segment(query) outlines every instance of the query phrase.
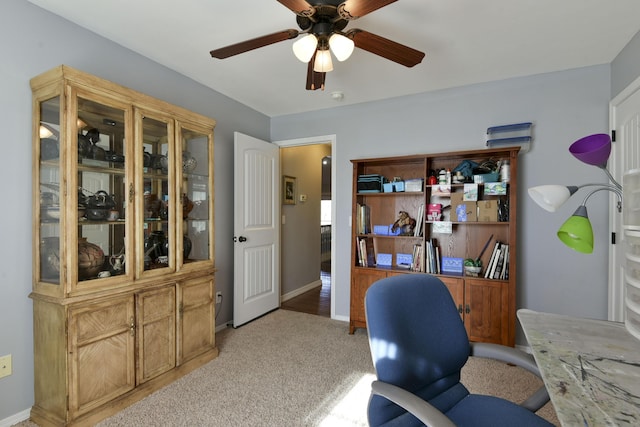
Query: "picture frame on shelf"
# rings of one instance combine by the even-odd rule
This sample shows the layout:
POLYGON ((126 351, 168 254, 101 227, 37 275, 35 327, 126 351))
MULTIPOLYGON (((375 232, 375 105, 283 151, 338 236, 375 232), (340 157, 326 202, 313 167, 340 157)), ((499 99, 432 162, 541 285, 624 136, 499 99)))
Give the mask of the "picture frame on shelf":
POLYGON ((296 178, 291 176, 283 175, 283 189, 282 191, 283 205, 296 205, 296 178))

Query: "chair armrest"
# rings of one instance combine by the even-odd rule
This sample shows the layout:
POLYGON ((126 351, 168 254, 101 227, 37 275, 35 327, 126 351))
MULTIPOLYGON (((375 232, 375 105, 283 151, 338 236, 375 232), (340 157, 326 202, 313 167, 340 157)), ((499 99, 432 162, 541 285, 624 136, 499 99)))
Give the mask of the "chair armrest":
POLYGON ((382 396, 403 408, 420 420, 424 425, 432 427, 456 427, 454 423, 440 411, 426 401, 411 393, 401 388, 391 384, 375 380, 372 384, 372 393, 382 396))
MULTIPOLYGON (((489 358, 513 364, 523 368, 540 378, 541 375, 533 356, 517 349, 497 344, 471 342, 471 356, 489 358)), ((533 412, 537 411, 549 401, 549 395, 544 385, 520 405, 533 412)))

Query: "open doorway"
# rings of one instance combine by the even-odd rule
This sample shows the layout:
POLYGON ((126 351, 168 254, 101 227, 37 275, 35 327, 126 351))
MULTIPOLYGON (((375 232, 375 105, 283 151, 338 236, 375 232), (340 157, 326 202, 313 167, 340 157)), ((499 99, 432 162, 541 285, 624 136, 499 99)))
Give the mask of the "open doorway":
POLYGON ((312 141, 308 139, 299 144, 289 141, 284 144, 280 143, 281 174, 290 182, 295 182, 295 203, 288 202, 282 205, 281 250, 282 293, 281 298, 281 308, 321 315, 331 318, 332 310, 332 234, 335 207, 332 206, 333 140, 323 138, 312 141))

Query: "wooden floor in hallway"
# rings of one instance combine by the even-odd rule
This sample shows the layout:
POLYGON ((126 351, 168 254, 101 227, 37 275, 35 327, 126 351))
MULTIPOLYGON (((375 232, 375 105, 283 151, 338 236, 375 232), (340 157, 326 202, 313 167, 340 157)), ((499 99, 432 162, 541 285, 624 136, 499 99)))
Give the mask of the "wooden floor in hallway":
POLYGON ((321 276, 322 286, 313 289, 282 303, 281 308, 283 309, 307 313, 327 317, 331 317, 331 277, 329 272, 321 271, 321 276))

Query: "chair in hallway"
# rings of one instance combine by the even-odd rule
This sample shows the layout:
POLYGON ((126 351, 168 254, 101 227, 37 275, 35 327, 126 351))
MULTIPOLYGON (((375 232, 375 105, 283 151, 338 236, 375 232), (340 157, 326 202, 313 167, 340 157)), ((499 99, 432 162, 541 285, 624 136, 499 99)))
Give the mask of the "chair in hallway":
POLYGON ((470 356, 487 357, 518 365, 539 376, 538 368, 531 356, 514 348, 493 344, 469 342, 465 328, 448 289, 437 277, 425 274, 402 274, 377 281, 368 289, 365 299, 365 306, 370 348, 377 378, 374 382, 368 408, 369 426, 444 426, 448 427, 553 426, 548 422, 534 413, 550 399, 544 386, 520 405, 496 397, 471 394, 460 381, 460 371, 470 356))

